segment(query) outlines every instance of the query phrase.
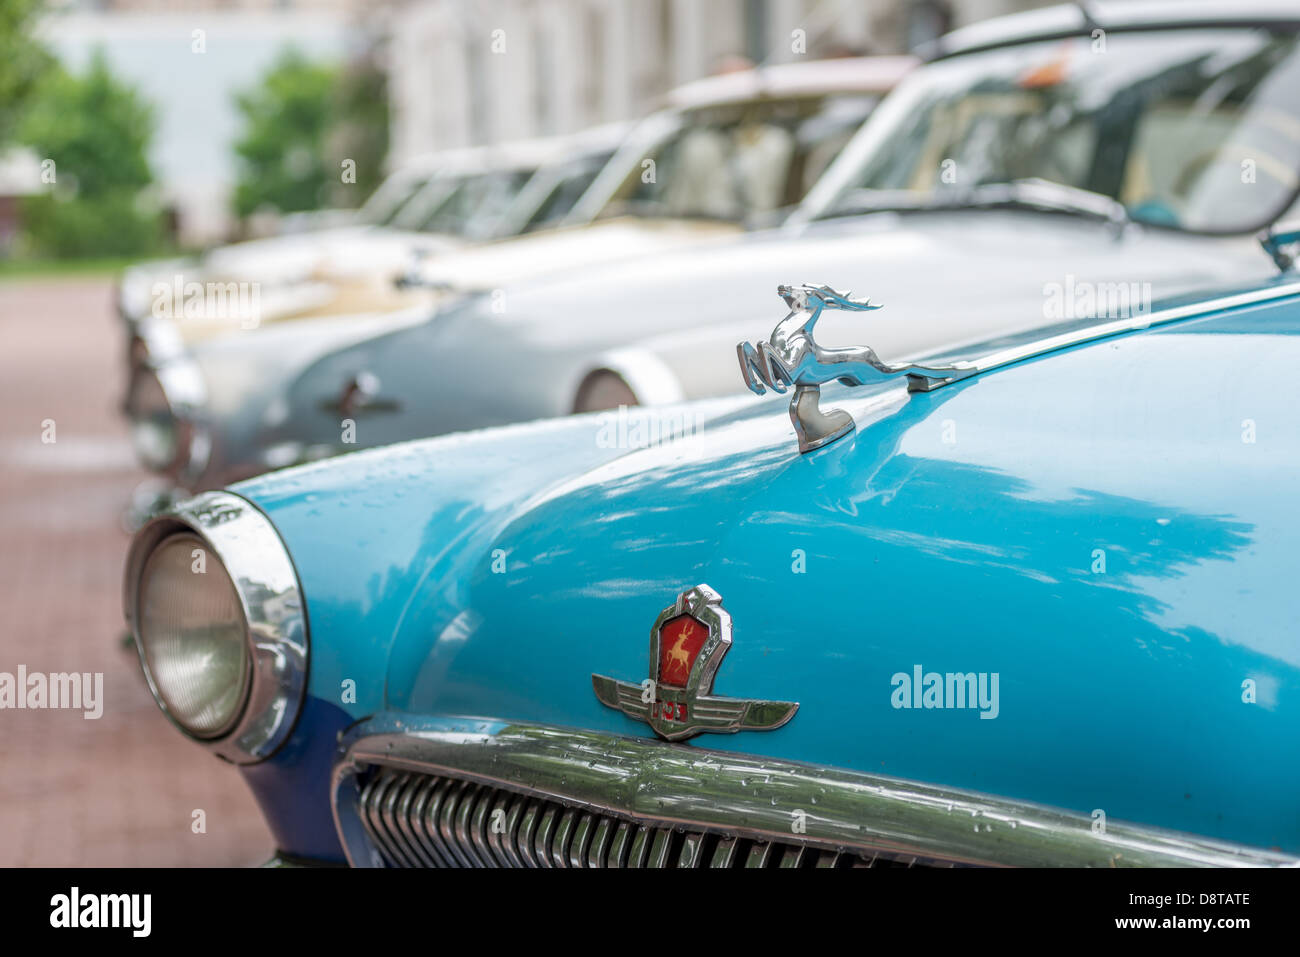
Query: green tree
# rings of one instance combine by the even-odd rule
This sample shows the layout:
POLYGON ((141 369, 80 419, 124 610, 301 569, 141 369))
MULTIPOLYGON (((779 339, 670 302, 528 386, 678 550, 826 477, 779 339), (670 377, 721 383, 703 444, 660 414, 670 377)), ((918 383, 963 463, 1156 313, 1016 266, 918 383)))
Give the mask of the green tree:
POLYGON ((57 66, 46 75, 29 112, 20 126, 22 140, 44 157, 55 160, 57 183, 68 185, 81 198, 92 199, 121 190, 138 191, 153 181, 146 153, 154 130, 153 110, 133 89, 115 80, 101 49, 93 52, 87 71, 78 77, 57 66))
POLYGON ((334 119, 328 139, 328 148, 332 156, 330 201, 334 206, 346 208, 360 206, 378 186, 383 177, 383 163, 389 148, 389 121, 387 76, 377 64, 373 48, 370 53, 351 61, 340 74, 334 96, 334 119), (342 180, 342 162, 351 159, 355 165, 355 183, 342 180))
POLYGON ((78 76, 56 66, 49 69, 41 80, 29 109, 19 125, 19 139, 34 149, 43 160, 53 160, 53 190, 24 201, 25 228, 35 252, 52 256, 131 255, 148 252, 159 244, 160 216, 142 208, 142 192, 153 180, 146 153, 155 126, 152 111, 135 90, 115 80, 101 50, 94 51, 85 74, 78 76))
POLYGON ((332 102, 337 76, 335 69, 308 61, 298 51, 288 50, 282 54, 258 88, 238 95, 235 100, 244 120, 244 134, 235 147, 238 159, 238 173, 234 196, 235 211, 242 217, 268 205, 284 213, 318 208, 336 171, 327 161, 325 145, 334 112, 332 102))
POLYGON ((0 149, 10 143, 25 108, 42 76, 50 67, 53 59, 32 35, 36 18, 42 5, 41 0, 3 0, 0 4, 0 149))

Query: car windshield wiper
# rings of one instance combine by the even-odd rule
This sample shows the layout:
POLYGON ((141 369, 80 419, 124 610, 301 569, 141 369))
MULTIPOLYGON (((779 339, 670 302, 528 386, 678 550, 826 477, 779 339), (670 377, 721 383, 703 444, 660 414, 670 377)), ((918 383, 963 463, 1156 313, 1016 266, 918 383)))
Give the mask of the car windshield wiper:
POLYGON ((902 190, 857 190, 821 218, 832 218, 886 211, 941 211, 1004 208, 1022 208, 1079 215, 1121 225, 1130 221, 1124 204, 1108 196, 1088 190, 1033 178, 1000 183, 990 183, 967 188, 950 188, 930 193, 902 190))

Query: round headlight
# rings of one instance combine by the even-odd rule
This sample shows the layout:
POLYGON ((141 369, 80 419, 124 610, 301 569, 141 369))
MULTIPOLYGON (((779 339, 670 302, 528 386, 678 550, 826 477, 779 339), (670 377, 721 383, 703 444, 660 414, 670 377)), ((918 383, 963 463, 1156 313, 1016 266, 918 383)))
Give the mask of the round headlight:
POLYGON ((195 535, 178 534, 165 539, 146 560, 139 584, 139 638, 146 671, 162 706, 175 721, 196 737, 216 737, 229 730, 241 713, 248 689, 250 664, 245 618, 240 600, 227 571, 205 543, 195 535))
POLYGON ((175 504, 170 511, 150 520, 136 532, 127 555, 123 587, 124 612, 133 631, 142 666, 156 702, 176 727, 223 759, 239 764, 252 764, 270 757, 288 740, 305 700, 309 641, 307 612, 293 562, 273 523, 253 503, 233 493, 216 490, 175 504))

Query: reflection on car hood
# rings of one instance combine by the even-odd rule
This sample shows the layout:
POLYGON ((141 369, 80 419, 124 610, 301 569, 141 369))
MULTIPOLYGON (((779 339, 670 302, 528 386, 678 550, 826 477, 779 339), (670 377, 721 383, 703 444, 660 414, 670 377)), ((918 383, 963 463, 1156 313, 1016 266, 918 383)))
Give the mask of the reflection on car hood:
POLYGON ((484 322, 500 326, 500 336, 555 351, 624 347, 635 342, 666 360, 690 396, 729 393, 743 387, 734 364, 734 345, 742 339, 765 339, 786 310, 775 292, 781 282, 823 282, 886 306, 873 313, 826 312, 817 330, 823 345, 869 344, 885 359, 901 358, 1070 318, 1054 313, 1077 290, 1119 282, 1154 300, 1195 289, 1265 279, 1276 270, 1250 239, 1195 237, 1132 227, 1118 240, 1105 226, 1062 216, 1010 211, 956 213, 878 214, 845 221, 814 224, 798 236, 777 230, 710 245, 706 250, 624 261, 587 273, 573 273, 513 290, 508 309, 498 315, 481 306, 484 322))

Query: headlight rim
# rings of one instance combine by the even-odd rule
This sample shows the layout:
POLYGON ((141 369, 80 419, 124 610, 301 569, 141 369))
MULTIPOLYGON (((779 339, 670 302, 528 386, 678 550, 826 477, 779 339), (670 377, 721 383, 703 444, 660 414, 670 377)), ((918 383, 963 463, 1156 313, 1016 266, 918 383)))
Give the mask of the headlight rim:
POLYGON ((136 534, 128 551, 123 584, 123 606, 149 687, 160 710, 183 735, 233 764, 254 764, 269 758, 288 740, 305 700, 309 663, 310 627, 302 587, 287 548, 270 520, 252 502, 228 491, 202 493, 147 523, 136 534), (150 556, 166 540, 179 533, 194 535, 208 546, 235 590, 243 615, 250 670, 240 711, 227 728, 216 736, 203 736, 190 730, 169 711, 156 685, 140 634, 139 602, 143 571, 150 556), (261 585, 273 596, 260 602, 252 601, 246 583, 261 585))
POLYGON ((151 461, 136 446, 135 453, 142 466, 152 472, 182 483, 193 483, 207 467, 211 454, 211 433, 204 422, 202 412, 206 405, 206 386, 197 362, 188 356, 161 362, 150 362, 130 368, 122 409, 133 429, 148 416, 142 415, 134 399, 144 377, 153 378, 166 406, 166 414, 171 419, 175 451, 167 463, 151 461))

